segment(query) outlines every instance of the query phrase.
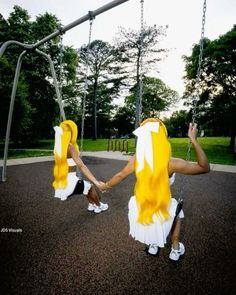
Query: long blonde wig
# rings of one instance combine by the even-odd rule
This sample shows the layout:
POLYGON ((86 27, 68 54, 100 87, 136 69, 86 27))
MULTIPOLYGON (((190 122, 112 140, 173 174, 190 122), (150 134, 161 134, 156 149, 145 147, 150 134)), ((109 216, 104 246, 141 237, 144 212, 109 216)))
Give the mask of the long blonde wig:
MULTIPOLYGON (((139 213, 137 221, 143 224, 149 224, 153 222, 153 215, 156 214, 161 220, 165 220, 168 216, 168 207, 170 200, 170 189, 169 182, 168 167, 171 151, 170 143, 167 138, 167 132, 166 128, 164 124, 161 120, 153 118, 149 118, 142 122, 141 126, 150 122, 159 122, 159 127, 157 132, 151 132, 152 155, 152 159, 153 167, 150 166, 146 159, 144 159, 144 167, 140 170, 137 169, 138 165, 138 159, 135 166, 136 181, 134 191, 136 198, 137 206, 138 204, 139 213)), ((136 159, 137 159, 137 150, 136 152, 136 159)))
POLYGON ((54 128, 56 132, 55 136, 54 159, 54 164, 53 173, 54 179, 53 184, 52 184, 55 189, 60 188, 65 188, 67 185, 67 178, 69 167, 68 169, 67 156, 68 146, 70 142, 74 146, 77 151, 79 151, 79 148, 77 144, 77 126, 73 121, 69 120, 64 120, 66 121, 61 122, 59 126, 55 127, 54 128))

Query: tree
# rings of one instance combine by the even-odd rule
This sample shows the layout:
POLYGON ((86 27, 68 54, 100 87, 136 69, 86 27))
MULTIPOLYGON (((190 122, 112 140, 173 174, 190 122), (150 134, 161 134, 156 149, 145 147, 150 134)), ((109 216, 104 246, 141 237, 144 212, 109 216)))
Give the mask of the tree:
POLYGON ((119 107, 118 108, 115 115, 114 116, 112 123, 113 128, 115 128, 115 130, 118 130, 118 135, 119 137, 126 136, 130 136, 132 132, 134 129, 135 122, 134 113, 134 109, 131 105, 131 107, 127 107, 127 105, 119 107))
MULTIPOLYGON (((230 146, 233 149, 235 145, 236 123, 236 70, 235 66, 236 62, 236 26, 235 24, 231 30, 217 39, 212 41, 205 39, 204 46, 201 81, 199 86, 201 90, 200 96, 204 98, 198 102, 199 107, 201 104, 202 112, 204 109, 204 105, 206 102, 205 98, 208 97, 207 107, 204 114, 201 115, 207 117, 212 121, 214 128, 218 125, 220 126, 224 125, 223 130, 227 125, 228 133, 231 137, 230 146)), ((196 84, 196 80, 195 79, 197 70, 199 46, 195 44, 191 57, 185 57, 186 65, 186 73, 187 71, 186 79, 188 79, 186 94, 186 96, 191 92, 192 92, 196 84)))
POLYGON ((58 72, 58 77, 60 77, 59 82, 60 85, 62 98, 64 106, 64 110, 67 118, 75 121, 78 125, 79 121, 80 110, 79 99, 79 92, 77 88, 77 77, 76 72, 77 74, 78 55, 76 50, 70 47, 65 46, 63 51, 58 55, 60 56, 56 59, 60 61, 57 67, 58 72), (59 76, 61 71, 61 77, 59 76), (59 55, 62 54, 62 56, 59 55))
POLYGON ((139 107, 140 103, 139 99, 140 87, 140 83, 141 75, 144 75, 147 71, 156 70, 156 66, 157 62, 161 60, 161 54, 167 50, 158 48, 158 43, 161 37, 165 35, 167 27, 159 26, 157 29, 156 25, 152 26, 153 27, 144 25, 142 32, 134 30, 121 28, 116 41, 116 45, 119 50, 123 55, 124 60, 126 60, 126 66, 129 71, 129 79, 128 83, 133 82, 135 85, 136 116, 136 121, 135 126, 138 127, 139 123, 139 107), (142 74, 140 71, 142 67, 142 74))
MULTIPOLYGON (((142 103, 142 111, 143 117, 152 117, 159 116, 161 111, 167 111, 169 107, 175 103, 178 99, 178 95, 177 92, 171 89, 167 86, 160 79, 153 77, 144 77, 143 80, 142 103)), ((126 97, 125 102, 128 108, 135 109, 135 96, 136 84, 131 90, 131 95, 126 97)))
POLYGON ((165 118, 164 121, 168 131, 168 135, 171 137, 182 137, 186 136, 188 128, 188 125, 190 121, 190 116, 191 116, 189 112, 184 110, 180 110, 173 113, 170 118, 165 118))
POLYGON ((108 43, 101 40, 94 40, 89 46, 85 45, 80 48, 79 53, 78 78, 81 92, 84 92, 86 85, 84 85, 86 79, 85 74, 88 69, 87 82, 88 86, 86 98, 86 115, 87 119, 92 118, 92 123, 87 121, 87 126, 90 126, 92 130, 92 138, 96 141, 98 134, 97 135, 98 128, 97 123, 101 118, 99 120, 98 116, 106 113, 107 119, 111 118, 111 111, 112 109, 111 102, 117 95, 122 84, 121 69, 119 62, 120 58, 119 52, 112 46, 108 43))
MULTIPOLYGON (((16 63, 18 58, 17 50, 17 46, 12 46, 5 53, 0 60, 0 117, 1 119, 0 138, 4 138, 6 129, 8 110, 9 108, 11 92, 16 63)), ((16 141, 20 141, 21 137, 29 135, 32 122, 29 115, 34 112, 33 107, 27 102, 28 90, 24 75, 20 75, 15 101, 15 107, 13 115, 15 118, 12 123, 12 138, 16 141)), ((0 44, 12 39, 21 40, 24 42, 29 42, 31 41, 27 33, 30 32, 30 27, 29 16, 27 11, 17 6, 14 7, 14 12, 10 13, 8 20, 5 20, 1 14, 0 17, 0 44)))
MULTIPOLYGON (((59 109, 57 103, 49 65, 47 60, 42 56, 30 51, 24 58, 20 75, 16 96, 11 133, 11 139, 15 141, 30 141, 48 137, 52 134, 54 124, 59 122, 59 109)), ((56 17, 47 13, 37 17, 34 22, 30 22, 30 18, 27 11, 16 5, 13 12, 9 16, 8 20, 4 20, 2 16, 0 18, 0 43, 4 42, 8 40, 17 40, 24 43, 34 44, 34 43, 58 29, 61 25, 56 17)), ((65 47, 65 51, 61 65, 60 49, 58 45, 59 37, 55 38, 40 46, 40 50, 50 55, 54 63, 57 74, 60 72, 60 65, 64 68, 62 87, 65 99, 66 108, 74 109, 68 101, 70 97, 74 98, 77 95, 75 86, 76 74, 77 53, 74 49, 65 47)), ((12 86, 16 63, 22 48, 14 45, 8 47, 0 61, 1 65, 0 72, 1 79, 0 84, 0 104, 1 124, 5 130, 12 86)), ((5 135, 1 131, 1 138, 5 135)))

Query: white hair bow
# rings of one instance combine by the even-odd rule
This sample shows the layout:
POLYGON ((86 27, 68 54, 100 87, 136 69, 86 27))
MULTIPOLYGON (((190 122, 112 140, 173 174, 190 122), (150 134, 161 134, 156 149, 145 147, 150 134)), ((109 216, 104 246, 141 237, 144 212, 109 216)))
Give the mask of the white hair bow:
POLYGON ((144 168, 144 160, 145 158, 147 162, 152 170, 153 172, 153 156, 152 145, 151 132, 153 132, 158 133, 159 127, 159 122, 148 122, 141 126, 139 127, 133 131, 133 134, 137 136, 138 137, 137 141, 136 150, 136 157, 138 165, 136 173, 137 172, 138 172, 144 168))
POLYGON ((61 136, 63 133, 63 131, 61 127, 57 126, 54 127, 55 133, 55 139, 54 150, 61 158, 61 136))

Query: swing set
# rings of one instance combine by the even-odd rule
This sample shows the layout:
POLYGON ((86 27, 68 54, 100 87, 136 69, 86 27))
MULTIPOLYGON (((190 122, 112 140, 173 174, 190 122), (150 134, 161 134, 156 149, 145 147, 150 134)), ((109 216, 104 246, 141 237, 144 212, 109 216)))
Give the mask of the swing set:
MULTIPOLYGON (((89 52, 91 40, 93 21, 96 16, 130 0, 114 0, 109 3, 93 11, 90 11, 85 15, 71 23, 57 30, 34 44, 27 44, 14 40, 5 41, 0 48, 0 58, 1 58, 8 46, 15 44, 23 47, 24 51, 20 54, 17 62, 11 96, 5 140, 4 155, 2 173, 2 182, 6 182, 6 177, 8 150, 11 126, 15 99, 21 66, 24 56, 28 53, 36 52, 44 57, 48 60, 58 103, 62 120, 66 120, 61 94, 61 86, 57 79, 53 62, 50 56, 37 48, 58 35, 61 39, 60 48, 60 60, 62 64, 63 37, 62 37, 64 33, 80 24, 81 24, 89 20, 89 35, 87 47, 87 56, 89 52)), ((140 0, 141 8, 140 46, 140 57, 138 71, 138 79, 136 97, 135 128, 137 128, 142 118, 142 90, 143 68, 143 42, 144 20, 144 0, 140 0)), ((197 72, 195 98, 193 101, 193 110, 192 121, 194 124, 196 117, 196 111, 200 93, 200 89, 201 68, 203 52, 204 30, 205 24, 206 4, 206 0, 203 0, 203 8, 202 21, 201 36, 199 48, 198 68, 197 72)), ((80 152, 83 153, 84 124, 85 110, 85 104, 88 86, 88 62, 86 62, 85 75, 85 89, 82 104, 81 140, 80 148, 80 152)), ((183 204, 183 196, 184 186, 183 184, 179 196, 179 203, 177 216, 181 209, 183 204)), ((190 159, 191 142, 190 144, 189 142, 186 156, 186 160, 190 159)), ((62 71, 62 66, 60 66, 60 71, 59 76, 61 81, 62 71)))
MULTIPOLYGON (((0 59, 9 45, 18 45, 23 47, 24 51, 20 54, 17 62, 11 96, 6 133, 4 150, 4 154, 2 174, 2 182, 6 182, 6 174, 8 151, 10 134, 14 105, 17 87, 18 82, 22 63, 24 56, 28 53, 36 52, 44 57, 48 60, 52 76, 58 104, 59 104, 60 113, 62 120, 66 119, 61 96, 59 84, 57 80, 56 74, 53 62, 50 56, 38 49, 39 46, 56 37, 57 36, 62 36, 64 33, 80 24, 81 24, 88 20, 90 21, 89 39, 88 48, 91 40, 92 24, 93 20, 96 16, 113 8, 129 0, 115 0, 93 11, 90 11, 85 15, 71 23, 57 30, 34 44, 26 44, 15 40, 11 40, 4 42, 0 48, 0 59)), ((81 142, 82 144, 81 149, 82 152, 83 148, 83 140, 84 118, 84 110, 86 95, 86 91, 83 100, 83 109, 82 118, 81 135, 82 135, 81 142)), ((87 71, 86 69, 85 78, 85 86, 86 90, 88 85, 87 76, 87 71)))

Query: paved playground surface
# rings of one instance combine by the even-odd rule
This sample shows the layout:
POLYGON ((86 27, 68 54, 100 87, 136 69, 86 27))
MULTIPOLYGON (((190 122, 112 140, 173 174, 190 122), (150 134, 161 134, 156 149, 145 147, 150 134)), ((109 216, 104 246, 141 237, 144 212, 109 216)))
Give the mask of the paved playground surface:
MULTIPOLYGON (((7 182, 0 184, 0 269, 1 275, 0 294, 77 294, 81 295, 100 294, 180 294, 215 294, 233 294, 235 289, 235 253, 236 173, 213 171, 204 175, 186 176, 185 199, 184 209, 185 215, 181 236, 187 252, 178 263, 172 263, 168 258, 170 243, 155 257, 147 255, 142 244, 129 237, 128 217, 128 201, 132 193, 134 177, 130 176, 120 184, 102 195, 103 201, 109 204, 109 210, 97 215, 87 211, 87 201, 85 197, 75 196, 63 202, 53 197, 53 190, 51 186, 52 174, 52 161, 47 161, 7 167, 7 182)), ((84 156, 84 161, 99 179, 105 179, 122 167, 126 162, 119 160, 84 156)), ((172 189, 173 195, 177 196, 184 176, 178 175, 172 189)))

